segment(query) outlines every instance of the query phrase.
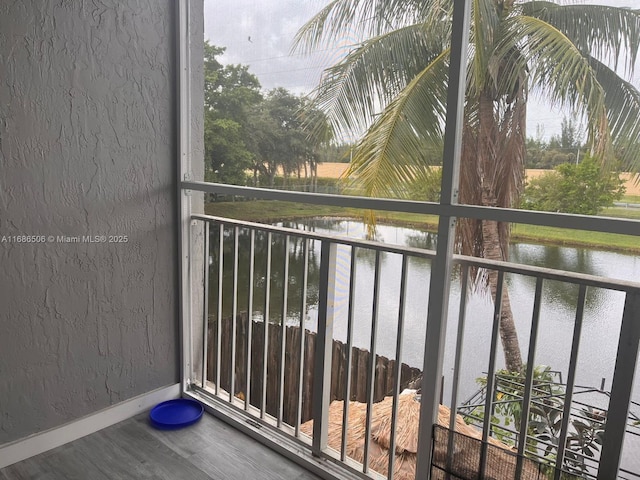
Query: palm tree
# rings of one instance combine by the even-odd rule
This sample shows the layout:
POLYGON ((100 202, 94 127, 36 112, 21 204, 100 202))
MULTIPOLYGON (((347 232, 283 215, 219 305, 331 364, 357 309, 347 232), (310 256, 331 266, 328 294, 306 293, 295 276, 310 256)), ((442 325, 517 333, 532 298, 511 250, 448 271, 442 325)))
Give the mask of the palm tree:
MULTIPOLYGON (((640 91, 617 71, 632 75, 640 40, 640 10, 595 5, 565 4, 549 1, 473 0, 459 193, 459 203, 504 207, 517 205, 524 177, 526 103, 530 94, 548 99, 552 105, 564 107, 585 118, 590 153, 606 164, 617 154, 624 167, 636 169, 640 166, 640 91)), ((342 41, 343 37, 361 39, 342 60, 327 70, 313 95, 313 105, 325 112, 335 131, 361 135, 348 173, 369 196, 406 196, 406 186, 430 164, 426 152, 442 142, 445 113, 453 0, 333 0, 299 30, 293 48, 307 53, 342 41)), ((508 259, 509 225, 498 222, 466 219, 458 222, 457 245, 462 253, 497 260, 508 259)), ((511 372, 522 369, 521 352, 506 290, 502 300, 500 331, 506 366, 511 372)), ((495 272, 477 276, 481 285, 488 285, 495 301, 497 277, 495 272)))

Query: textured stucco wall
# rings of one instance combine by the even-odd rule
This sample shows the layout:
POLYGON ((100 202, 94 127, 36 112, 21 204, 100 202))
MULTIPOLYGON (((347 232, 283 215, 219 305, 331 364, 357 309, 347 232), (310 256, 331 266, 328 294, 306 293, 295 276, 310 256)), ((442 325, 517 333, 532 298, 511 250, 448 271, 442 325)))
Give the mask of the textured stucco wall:
POLYGON ((0 367, 0 444, 59 425, 147 391, 178 382, 176 188, 175 1, 103 0, 99 1, 27 0, 0 3, 0 241, 0 367), (13 236, 44 235, 43 243, 18 242, 13 236), (82 236, 107 236, 91 244, 82 236), (78 239, 68 243, 58 237, 73 237, 78 239))

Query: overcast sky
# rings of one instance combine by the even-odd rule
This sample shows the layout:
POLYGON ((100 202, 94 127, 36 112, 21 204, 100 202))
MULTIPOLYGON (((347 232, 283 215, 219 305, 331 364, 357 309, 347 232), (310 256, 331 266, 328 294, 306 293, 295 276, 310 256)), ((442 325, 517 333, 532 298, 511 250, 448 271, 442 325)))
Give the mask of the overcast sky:
MULTIPOLYGON (((281 86, 297 94, 308 93, 318 84, 323 69, 333 64, 348 50, 354 39, 346 38, 337 46, 308 56, 290 54, 293 38, 299 28, 329 1, 325 0, 205 0, 205 38, 215 45, 226 47, 226 53, 219 59, 224 63, 238 63, 250 66, 250 71, 258 77, 265 90, 281 86)), ((559 132, 563 113, 534 102, 530 102, 528 110, 528 136, 535 136, 536 125, 543 125, 546 137, 559 132)), ((593 3, 638 8, 638 0, 595 0, 581 3, 593 3)), ((636 68, 634 84, 640 85, 640 68, 636 68)))

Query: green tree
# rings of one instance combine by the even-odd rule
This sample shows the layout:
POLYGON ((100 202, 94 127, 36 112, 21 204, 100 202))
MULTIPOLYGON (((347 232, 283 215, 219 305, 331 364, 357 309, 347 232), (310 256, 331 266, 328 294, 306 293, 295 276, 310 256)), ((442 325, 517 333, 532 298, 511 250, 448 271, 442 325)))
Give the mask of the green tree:
POLYGON ((277 88, 269 91, 264 100, 253 109, 250 121, 251 127, 248 137, 250 148, 254 154, 254 181, 260 175, 273 188, 276 174, 281 170, 285 179, 294 173, 300 175, 300 170, 310 167, 313 175, 320 157, 321 146, 331 141, 332 135, 324 115, 318 109, 306 108, 306 99, 295 95, 283 88, 277 88), (309 130, 315 131, 311 138, 309 130))
POLYGON ((279 168, 287 175, 291 170, 297 157, 301 133, 300 121, 297 116, 300 106, 300 100, 282 87, 269 91, 264 100, 252 110, 251 129, 249 136, 251 148, 255 155, 253 167, 255 180, 258 174, 264 178, 269 186, 273 187, 275 178, 279 168))
POLYGON ((547 169, 551 169, 561 164, 579 161, 580 153, 586 150, 582 144, 578 129, 574 121, 564 116, 561 126, 561 133, 558 135, 553 135, 547 142, 542 139, 540 130, 535 139, 530 137, 526 140, 526 157, 525 164, 527 168, 547 169))
POLYGON ((222 65, 217 58, 224 53, 225 49, 205 42, 204 72, 205 76, 204 90, 205 94, 205 180, 210 181, 235 184, 246 184, 246 170, 251 167, 253 156, 245 141, 251 108, 262 100, 259 80, 249 72, 247 66, 237 65, 222 65))
POLYGON ((580 147, 580 140, 577 126, 573 120, 569 119, 565 116, 562 121, 561 128, 561 135, 560 140, 561 148, 566 149, 574 149, 580 147))
POLYGON ((244 140, 243 129, 240 124, 230 119, 223 118, 219 119, 211 115, 205 115, 205 157, 207 161, 205 173, 205 181, 242 185, 246 184, 246 169, 250 168, 253 155, 247 148, 244 140))
POLYGON ((411 199, 423 201, 436 202, 440 201, 440 196, 442 177, 442 168, 429 168, 415 174, 414 180, 409 187, 409 194, 411 199))
POLYGON ((580 164, 562 164, 553 171, 531 180, 525 188, 521 204, 524 209, 593 215, 600 213, 604 207, 612 206, 615 201, 621 199, 625 191, 624 183, 617 172, 611 171, 604 172, 597 162, 591 157, 585 157, 580 164))
MULTIPOLYGON (((310 104, 309 99, 305 97, 301 97, 301 104, 298 113, 304 135, 303 148, 303 160, 302 164, 306 174, 308 164, 310 169, 312 182, 311 191, 317 191, 318 183, 317 168, 319 163, 326 161, 330 161, 331 155, 339 156, 340 146, 334 145, 334 132, 325 115, 322 111, 310 104)), ((343 156, 347 153, 343 151, 343 156)))
MULTIPOLYGON (((624 63, 627 71, 633 70, 640 39, 640 10, 592 5, 559 5, 553 1, 477 0, 472 1, 471 44, 466 97, 459 198, 462 203, 509 208, 517 204, 524 182, 526 100, 531 91, 586 118, 587 145, 593 155, 605 162, 611 160, 614 147, 625 146, 623 164, 637 168, 640 164, 640 148, 630 148, 640 137, 640 91, 606 65, 624 63)), ((414 176, 429 160, 423 152, 443 136, 453 1, 449 0, 333 0, 300 29, 294 46, 307 52, 355 36, 362 40, 339 62, 327 70, 315 92, 314 104, 325 112, 336 131, 353 135, 365 131, 355 150, 349 172, 369 196, 404 196, 414 176)), ((497 221, 467 219, 458 222, 458 242, 461 252, 494 260, 508 259, 509 225, 497 221)), ((508 295, 503 295, 500 331, 507 369, 518 372, 523 365, 508 295)), ((494 300, 496 294, 497 272, 485 276, 494 300)))

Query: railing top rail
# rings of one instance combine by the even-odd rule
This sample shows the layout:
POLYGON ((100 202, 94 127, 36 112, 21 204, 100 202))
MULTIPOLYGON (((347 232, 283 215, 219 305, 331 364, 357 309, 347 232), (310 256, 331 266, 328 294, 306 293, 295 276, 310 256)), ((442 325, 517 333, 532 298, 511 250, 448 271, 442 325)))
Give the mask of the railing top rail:
POLYGON ((425 214, 463 218, 469 218, 554 227, 640 236, 640 220, 534 211, 470 205, 447 205, 436 203, 394 199, 386 199, 356 196, 343 196, 339 195, 288 191, 193 181, 182 181, 181 185, 182 189, 211 193, 244 196, 249 198, 286 201, 320 205, 425 214))
POLYGON ((480 268, 486 268, 499 271, 543 278, 550 280, 556 280, 568 283, 582 284, 587 286, 627 292, 640 290, 640 282, 636 282, 620 279, 615 279, 586 274, 575 272, 571 272, 549 268, 485 259, 460 255, 453 255, 454 263, 463 264, 480 268))
MULTIPOLYGON (((511 263, 512 262, 497 261, 461 255, 453 255, 454 263, 488 269, 529 276, 561 281, 567 283, 582 284, 588 286, 626 292, 631 291, 640 291, 640 282, 600 277, 594 275, 571 272, 542 267, 511 263)), ((377 242, 334 235, 324 234, 259 223, 201 214, 194 214, 191 218, 197 220, 214 222, 277 233, 287 234, 321 241, 326 240, 355 247, 359 247, 399 254, 408 254, 418 257, 433 259, 435 255, 434 251, 420 248, 385 244, 377 242)))
POLYGON ((251 229, 257 229, 275 233, 292 235, 320 241, 325 240, 354 247, 358 247, 398 254, 409 254, 413 256, 431 259, 435 258, 435 251, 421 248, 386 244, 368 240, 358 239, 336 235, 317 233, 304 230, 300 230, 284 227, 280 227, 272 225, 208 215, 194 214, 191 218, 197 220, 210 221, 243 227, 251 229))

